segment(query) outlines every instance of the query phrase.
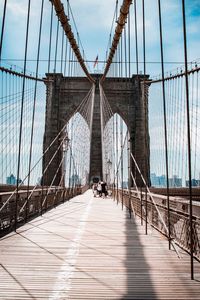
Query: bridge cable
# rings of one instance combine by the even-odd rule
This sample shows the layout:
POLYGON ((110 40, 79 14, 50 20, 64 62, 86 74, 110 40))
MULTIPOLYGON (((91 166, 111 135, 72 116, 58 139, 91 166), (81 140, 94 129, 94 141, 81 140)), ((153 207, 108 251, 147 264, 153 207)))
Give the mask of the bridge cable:
POLYGON ((63 5, 60 0, 50 0, 53 4, 58 17, 58 19, 61 23, 62 26, 74 52, 84 72, 91 83, 94 83, 94 80, 89 73, 83 59, 73 33, 67 17, 64 11, 64 9, 63 5))
MULTIPOLYGON (((142 180, 147 189, 149 195, 156 209, 161 221, 162 222, 164 227, 167 233, 169 230, 169 229, 164 220, 159 210, 150 190, 146 181, 145 180, 144 176, 143 176, 137 163, 132 153, 131 152, 131 156, 141 177, 142 180)), ((171 242, 172 246, 173 244, 174 249, 176 252, 179 258, 180 258, 180 256, 175 246, 175 244, 173 240, 171 242)))
POLYGON ((64 76, 66 76, 66 71, 67 61, 67 57, 68 51, 67 53, 68 49, 68 40, 66 40, 65 47, 65 58, 64 71, 64 76))
POLYGON ((197 139, 198 141, 197 137, 198 121, 198 110, 197 108, 199 107, 198 103, 199 99, 199 74, 197 71, 196 87, 196 108, 195 107, 196 112, 195 116, 196 120, 195 125, 196 130, 195 131, 195 142, 194 142, 195 144, 194 149, 195 147, 195 151, 194 168, 194 178, 196 178, 196 173, 197 157, 197 139))
POLYGON ((120 14, 118 18, 117 27, 116 25, 115 33, 113 38, 112 45, 110 51, 105 68, 103 75, 101 79, 101 82, 104 81, 106 76, 108 72, 114 56, 116 50, 122 33, 122 31, 125 25, 128 13, 129 13, 129 8, 132 2, 132 0, 123 0, 123 3, 120 10, 120 14))
MULTIPOLYGON (((63 156, 60 162, 60 164, 59 164, 57 169, 51 182, 49 187, 48 188, 47 192, 44 198, 42 204, 42 208, 46 202, 47 204, 47 201, 46 201, 49 194, 52 188, 54 182, 57 176, 60 169, 61 168, 65 157, 63 156)), ((63 141, 61 144, 61 147, 64 141, 64 138, 63 141)))
MULTIPOLYGON (((18 154, 17 173, 17 186, 16 191, 15 210, 15 231, 17 228, 17 209, 19 194, 19 179, 20 171, 21 155, 21 151, 22 133, 23 118, 24 108, 24 101, 25 83, 25 77, 23 77, 22 93, 21 104, 20 120, 19 139, 18 154)), ((24 67, 23 72, 24 76, 26 72, 26 66, 27 60, 26 62, 27 56, 28 44, 29 28, 30 10, 30 8, 31 0, 29 0, 28 3, 27 19, 26 30, 25 50, 24 57, 24 67)))
POLYGON ((138 55, 138 35, 137 20, 137 0, 135 0, 134 3, 134 19, 135 23, 134 21, 135 27, 135 45, 136 61, 136 73, 138 76, 139 72, 139 67, 138 60, 139 62, 138 55))
MULTIPOLYGON (((36 100, 37 96, 37 93, 38 83, 36 79, 34 89, 33 110, 32 111, 31 130, 30 147, 29 154, 28 171, 29 177, 28 175, 27 194, 27 196, 29 192, 30 178, 30 173, 32 160, 33 144, 34 129, 35 121, 36 100)), ((43 21, 44 2, 44 0, 42 0, 41 5, 41 10, 39 28, 38 46, 37 51, 37 58, 36 69, 35 74, 36 72, 36 78, 38 78, 39 68, 40 49, 41 47, 41 37, 43 21)), ((26 214, 26 221, 27 219, 27 215, 28 203, 27 201, 26 214)))
POLYGON ((123 160, 124 156, 123 141, 123 121, 121 117, 120 120, 120 133, 121 149, 121 157, 122 155, 121 164, 121 191, 122 195, 121 193, 122 210, 123 210, 123 191, 124 185, 123 181, 124 175, 124 158, 123 160))
MULTIPOLYGON (((48 170, 53 160, 56 156, 58 152, 59 152, 61 147, 63 146, 63 141, 64 143, 65 135, 62 141, 53 155, 45 168, 42 175, 44 177, 45 174, 48 170)), ((46 197, 45 195, 46 199, 49 193, 52 188, 52 186, 55 180, 57 175, 60 168, 61 167, 59 167, 55 174, 53 179, 50 185, 46 191, 46 197)), ((27 203, 33 194, 33 193, 35 190, 37 186, 37 184, 36 184, 33 189, 32 189, 30 194, 28 195, 27 200, 21 210, 23 210, 24 207, 27 203)), ((62 161, 63 163, 64 157, 63 155, 62 161)), ((76 123, 78 127, 78 123, 76 121, 76 123)), ((42 213, 42 207, 41 209, 41 215, 42 213)), ((73 123, 72 121, 72 125, 73 127, 73 123)), ((72 159, 74 159, 73 157, 72 155, 72 159)), ((77 175, 77 170, 76 173, 77 175)), ((43 191, 43 186, 42 189, 43 191)), ((66 128, 66 125, 65 126, 66 128)))
POLYGON ((61 50, 61 62, 60 71, 62 74, 63 66, 63 58, 64 44, 64 32, 63 30, 62 35, 61 50))
MULTIPOLYGON (((134 3, 134 24, 135 26, 134 30, 135 34, 135 45, 136 63, 136 71, 137 77, 136 84, 137 82, 136 93, 138 100, 140 96, 139 88, 140 89, 139 73, 139 69, 138 46, 138 32, 137 15, 137 0, 135 0, 134 3)), ((134 155, 136 155, 136 132, 134 129, 133 137, 134 135, 134 140, 133 142, 134 146, 133 151, 134 151, 134 155)), ((136 109, 134 109, 134 128, 136 128, 136 109)), ((137 173, 136 166, 134 170, 135 178, 137 175, 137 173)))
POLYGON ((48 74, 50 71, 51 55, 52 39, 52 35, 53 19, 53 5, 51 2, 51 10, 50 25, 49 40, 49 49, 48 64, 48 72, 47 70, 48 74))
POLYGON ((58 46, 59 32, 59 20, 58 18, 57 23, 56 35, 55 44, 55 53, 54 64, 54 68, 53 72, 56 73, 57 59, 57 52, 58 46))
POLYGON ((166 96, 165 92, 164 73, 164 61, 163 46, 162 27, 162 22, 161 5, 160 0, 158 0, 159 15, 159 19, 160 39, 160 50, 161 58, 162 78, 162 90, 163 102, 164 122, 164 129, 165 149, 165 156, 166 174, 166 178, 167 188, 166 186, 167 192, 167 208, 168 228, 168 232, 169 250, 170 248, 171 242, 171 238, 170 219, 170 210, 169 191, 169 176, 168 157, 168 143, 167 134, 168 136, 167 129, 167 125, 166 106, 166 96))
POLYGON ((1 64, 2 53, 3 43, 4 30, 5 22, 6 12, 7 4, 7 0, 5 0, 4 3, 3 15, 2 26, 1 31, 0 46, 0 66, 1 64))
MULTIPOLYGON (((61 134, 65 131, 66 127, 67 124, 65 124, 58 133, 55 137, 51 142, 49 146, 45 149, 44 150, 42 155, 36 162, 33 166, 30 171, 30 173, 35 169, 46 154, 50 149, 54 143, 58 140, 61 134)), ((90 95, 92 90, 94 90, 94 87, 92 87, 88 93, 83 99, 79 106, 77 108, 69 118, 71 117, 72 118, 77 112, 82 110, 82 108, 88 99, 89 95, 90 95)), ((9 202, 12 198, 17 192, 17 188, 16 188, 2 205, 0 208, 0 213, 9 202)), ((21 182, 19 182, 18 186, 18 190, 19 192, 19 187, 23 185, 26 179, 27 179, 29 175, 28 173, 21 182)), ((36 188, 37 184, 36 184, 34 189, 36 188)), ((20 84, 19 89, 21 86, 20 84)))
POLYGON ((186 110, 187 130, 187 137, 188 157, 188 168, 189 186, 190 212, 189 210, 190 220, 190 246, 191 266, 191 278, 193 281, 194 277, 194 260, 193 262, 194 251, 193 246, 194 248, 194 243, 193 236, 194 238, 193 225, 192 219, 193 217, 193 213, 192 192, 192 184, 191 179, 192 181, 191 166, 191 147, 190 126, 190 113, 189 94, 188 73, 188 68, 187 47, 187 39, 186 26, 185 5, 185 0, 182 0, 182 10, 183 28, 184 48, 185 69, 185 81, 186 101, 186 110))

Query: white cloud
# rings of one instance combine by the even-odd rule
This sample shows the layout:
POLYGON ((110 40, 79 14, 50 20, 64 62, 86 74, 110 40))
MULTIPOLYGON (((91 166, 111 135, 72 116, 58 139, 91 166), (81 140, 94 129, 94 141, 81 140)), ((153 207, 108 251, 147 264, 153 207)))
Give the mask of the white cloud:
MULTIPOLYGON (((86 57, 91 60, 95 59, 96 55, 99 54, 99 60, 104 59, 109 37, 110 30, 115 8, 116 0, 104 0, 100 1, 86 0, 76 0, 71 3, 74 17, 76 21, 81 40, 85 49, 86 57)), ((164 51, 164 56, 166 61, 183 61, 182 27, 181 0, 170 0, 166 1, 162 0, 163 31, 164 51)), ((26 25, 27 4, 27 0, 10 0, 8 3, 8 15, 5 29, 8 38, 5 38, 5 48, 3 54, 4 57, 10 57, 23 58, 24 54, 25 29, 26 25)), ((146 27, 146 51, 147 61, 160 61, 159 31, 158 20, 158 9, 156 0, 145 1, 146 27)), ((194 60, 198 56, 198 51, 200 44, 198 32, 200 17, 197 9, 199 6, 198 1, 193 1, 187 4, 188 48, 189 60, 194 60)), ((32 1, 31 9, 30 28, 30 34, 28 54, 29 58, 36 58, 36 54, 40 9, 41 1, 32 1)), ((50 24, 50 2, 45 1, 44 17, 43 24, 43 42, 41 50, 41 57, 47 60, 48 56, 49 26, 50 24)), ((142 14, 141 1, 138 1, 138 36, 140 61, 143 61, 142 42, 142 14)), ((131 43, 132 47, 131 52, 131 60, 135 61, 135 46, 134 33, 133 4, 131 7, 131 43)), ((160 73, 160 65, 151 64, 147 64, 147 70, 152 76, 160 73)), ((55 47, 56 21, 54 18, 53 42, 52 51, 52 59, 54 59, 55 47)), ((44 73, 48 63, 41 63, 40 71, 44 73)), ((35 67, 34 63, 29 63, 28 67, 34 71, 35 67)), ((173 65, 166 66, 166 71, 172 69, 173 65)), ((131 71, 136 70, 134 64, 131 71)), ((118 2, 121 7, 122 0, 118 2)), ((59 39, 59 49, 61 43, 59 39)), ((66 7, 66 1, 63 2, 66 7)), ((73 23, 71 18, 70 23, 73 23)), ((60 48, 57 52, 60 53, 60 48)), ((53 68, 53 62, 51 67, 53 68)))

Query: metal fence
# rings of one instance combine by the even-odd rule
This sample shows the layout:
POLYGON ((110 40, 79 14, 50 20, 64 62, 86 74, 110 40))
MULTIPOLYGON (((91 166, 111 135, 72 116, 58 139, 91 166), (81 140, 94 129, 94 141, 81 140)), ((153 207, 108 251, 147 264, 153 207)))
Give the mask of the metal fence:
MULTIPOLYGON (((179 246, 186 251, 190 253, 190 232, 189 217, 189 213, 185 212, 185 204, 179 205, 179 208, 174 209, 174 202, 172 199, 170 202, 170 219, 168 220, 167 204, 166 197, 161 195, 154 195, 154 198, 156 205, 152 202, 151 197, 143 191, 130 191, 132 192, 117 190, 115 193, 114 197, 129 209, 130 213, 134 212, 138 216, 141 218, 141 223, 145 222, 150 225, 168 238, 168 231, 164 225, 164 221, 167 226, 171 225, 170 226, 171 239, 179 246)), ((200 218, 196 216, 193 216, 193 246, 194 256, 200 261, 200 218)))
POLYGON ((11 191, 7 192, 0 192, 0 236, 3 236, 19 227, 28 221, 40 215, 66 201, 82 193, 87 190, 88 186, 77 186, 73 188, 53 187, 49 190, 49 187, 41 187, 34 190, 34 191, 30 189, 28 193, 26 190, 21 190, 17 193, 11 191))

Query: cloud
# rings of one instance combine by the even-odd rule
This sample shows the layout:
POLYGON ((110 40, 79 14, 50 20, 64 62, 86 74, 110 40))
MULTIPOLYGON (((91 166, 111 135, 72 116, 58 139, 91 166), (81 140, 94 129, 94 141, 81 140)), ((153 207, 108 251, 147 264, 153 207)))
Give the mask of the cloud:
MULTIPOLYGON (((95 1, 91 0, 78 0, 71 3, 74 18, 75 18, 80 37, 85 50, 86 57, 90 60, 94 60, 97 54, 99 54, 99 60, 104 60, 108 43, 110 30, 114 13, 116 0, 110 0, 95 1)), ((164 57, 165 61, 172 61, 183 62, 183 45, 182 22, 181 1, 177 0, 170 0, 166 1, 162 0, 163 41, 164 43, 164 57)), ((27 4, 27 0, 10 0, 8 3, 8 11, 5 29, 5 36, 3 54, 4 57, 8 57, 23 58, 24 54, 25 30, 26 24, 27 4), (16 39, 19 42, 15 43, 16 39)), ((157 0, 152 1, 145 1, 146 31, 146 48, 147 72, 152 76, 156 75, 160 73, 160 64, 148 63, 152 61, 160 62, 159 30, 157 0)), ((193 60, 197 58, 200 45, 198 30, 200 26, 199 0, 186 1, 188 41, 188 59, 193 60)), ((38 40, 38 31, 41 1, 31 1, 31 12, 28 57, 32 59, 36 59, 36 52, 38 40)), ((41 57, 48 60, 49 26, 50 28, 50 11, 51 3, 45 0, 42 38, 41 57)), ((139 60, 143 61, 142 36, 142 12, 141 1, 138 1, 137 9, 138 31, 139 60)), ((131 60, 135 61, 134 15, 133 5, 131 7, 131 60)), ((54 13, 52 48, 52 52, 51 59, 54 60, 55 54, 56 18, 54 13)), ((44 74, 47 68, 47 63, 41 61, 40 66, 40 73, 44 74)), ((61 49, 61 37, 59 37, 58 48, 58 57, 60 57, 61 49)), ((35 71, 35 63, 28 63, 28 68, 35 71)), ((171 70, 175 66, 172 64, 166 66, 166 71, 171 70)), ((70 18, 70 24, 72 24, 73 31, 76 33, 72 18, 70 18)), ((135 72, 135 64, 132 64, 131 72, 135 72)), ((93 62, 89 65, 93 70, 93 62)), ((60 63, 56 64, 60 70, 60 63)), ((53 61, 50 68, 53 70, 53 61)), ((118 2, 121 7, 122 0, 118 2)), ((66 9, 66 1, 63 1, 66 9)), ((100 63, 99 68, 104 67, 100 63)), ((139 69, 143 69, 142 64, 139 69)), ((0 5, 3 8, 2 2, 0 5)))

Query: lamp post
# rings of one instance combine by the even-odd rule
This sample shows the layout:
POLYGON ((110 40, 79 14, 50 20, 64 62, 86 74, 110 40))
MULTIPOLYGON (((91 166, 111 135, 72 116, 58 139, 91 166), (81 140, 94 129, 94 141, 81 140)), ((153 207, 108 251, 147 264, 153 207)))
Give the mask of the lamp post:
POLYGON ((63 180, 63 187, 65 187, 65 182, 66 166, 66 154, 68 149, 70 138, 69 140, 67 133, 66 135, 63 139, 63 148, 62 146, 63 154, 63 169, 62 173, 64 174, 62 174, 63 180))
MULTIPOLYGON (((110 171, 112 164, 111 160, 109 159, 108 158, 107 165, 108 169, 108 173, 105 175, 108 175, 108 182, 107 182, 109 186, 110 186, 110 182, 111 180, 110 175, 110 171)), ((107 177, 106 180, 107 181, 107 177)))

